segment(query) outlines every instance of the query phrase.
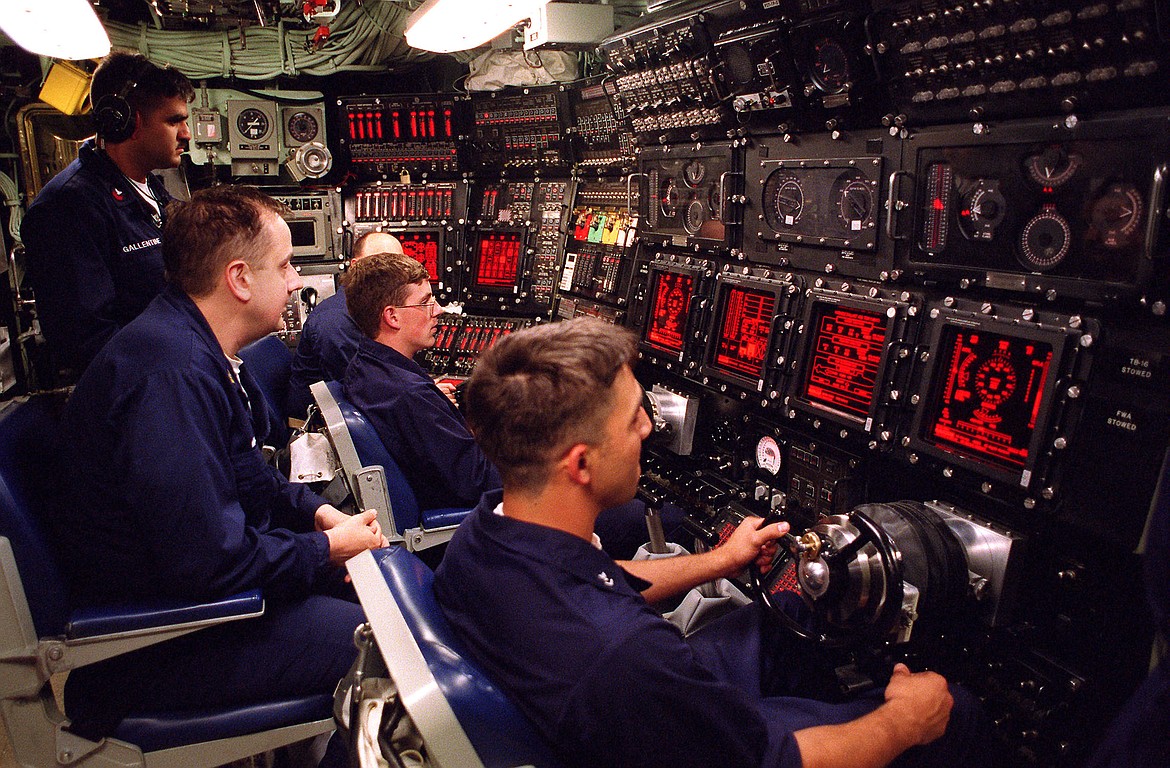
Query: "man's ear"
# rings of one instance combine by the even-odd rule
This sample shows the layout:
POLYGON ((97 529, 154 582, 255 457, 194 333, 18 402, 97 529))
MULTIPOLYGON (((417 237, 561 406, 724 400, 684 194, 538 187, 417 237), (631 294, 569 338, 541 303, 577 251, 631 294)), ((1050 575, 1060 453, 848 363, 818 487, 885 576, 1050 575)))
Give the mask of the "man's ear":
POLYGON ((591 473, 587 459, 589 447, 586 443, 577 443, 570 447, 563 455, 559 464, 561 468, 574 483, 581 485, 588 485, 591 481, 591 473))
POLYGON ((242 259, 234 259, 224 267, 225 282, 229 290, 236 299, 243 302, 251 300, 253 274, 251 268, 242 259))
POLYGON ((395 330, 401 329, 401 322, 393 306, 387 306, 382 309, 381 319, 381 324, 386 327, 395 330))

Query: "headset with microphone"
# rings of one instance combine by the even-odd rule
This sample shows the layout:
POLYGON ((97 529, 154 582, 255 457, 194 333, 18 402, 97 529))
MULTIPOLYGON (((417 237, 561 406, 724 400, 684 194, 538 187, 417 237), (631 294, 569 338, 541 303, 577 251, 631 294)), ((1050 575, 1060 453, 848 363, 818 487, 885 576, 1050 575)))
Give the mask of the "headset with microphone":
POLYGON ((144 59, 131 74, 116 93, 103 95, 94 106, 93 113, 99 137, 108 142, 117 143, 127 140, 132 136, 136 127, 136 111, 127 98, 138 85, 140 80, 154 64, 144 59))

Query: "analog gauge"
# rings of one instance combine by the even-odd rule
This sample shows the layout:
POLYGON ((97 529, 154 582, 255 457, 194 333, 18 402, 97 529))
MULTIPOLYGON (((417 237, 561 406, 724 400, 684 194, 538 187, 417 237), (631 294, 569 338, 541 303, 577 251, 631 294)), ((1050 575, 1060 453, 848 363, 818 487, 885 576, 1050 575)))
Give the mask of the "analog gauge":
POLYGON ((685 166, 683 173, 684 182, 689 188, 695 189, 705 179, 707 172, 706 166, 700 160, 693 160, 685 166))
POLYGON ((841 223, 849 232, 859 232, 874 227, 875 193, 875 184, 867 179, 860 171, 854 170, 842 174, 836 181, 835 192, 838 203, 838 213, 841 223))
POLYGON ((799 220, 804 208, 804 190, 796 176, 785 172, 775 172, 767 181, 764 188, 765 215, 768 224, 775 231, 780 232, 794 227, 799 220))
POLYGON ((945 250, 947 244, 953 188, 953 172, 950 164, 934 163, 927 169, 927 195, 922 238, 922 246, 927 253, 936 254, 945 250))
POLYGON ((678 209, 681 199, 680 191, 676 180, 672 177, 667 177, 661 184, 659 190, 659 195, 660 209, 663 215, 667 218, 672 218, 676 217, 678 213, 678 209))
POLYGON ((305 111, 297 111, 288 118, 286 127, 290 137, 297 142, 306 143, 314 140, 319 132, 319 121, 312 113, 305 111))
POLYGON ((778 475, 782 466, 782 456, 780 448, 776 440, 770 436, 763 436, 758 442, 756 448, 756 459, 757 467, 774 475, 778 475))
POLYGON ((236 128, 244 138, 253 141, 258 141, 264 138, 271 130, 271 126, 268 115, 260 109, 254 108, 246 108, 239 113, 236 120, 236 128))
POLYGON ((1108 186, 1092 205, 1090 216, 1091 225, 1089 238, 1100 242, 1102 246, 1111 249, 1125 248, 1133 244, 1139 232, 1143 213, 1143 202, 1141 194, 1131 183, 1113 183, 1108 186))
POLYGON ((1028 157, 1025 162, 1025 166, 1028 177, 1035 183, 1045 189, 1052 190, 1064 184, 1074 176, 1081 165, 1083 159, 1079 154, 1071 153, 1060 146, 1054 144, 1038 154, 1028 157))
POLYGON ((707 220, 707 207, 703 202, 693 197, 689 202, 686 209, 684 223, 684 227, 689 234, 696 235, 707 220))
POLYGON ((826 93, 838 93, 844 90, 849 83, 851 76, 848 54, 840 42, 831 38, 822 38, 814 44, 811 78, 815 86, 826 93))
POLYGON ((1046 207, 1030 219, 1021 232, 1020 239, 1020 261, 1025 267, 1037 271, 1046 271, 1060 264, 1068 254, 1071 238, 1071 229, 1066 219, 1051 205, 1046 207))
POLYGON ((961 207, 958 212, 958 218, 963 232, 969 239, 988 241, 992 240, 999 225, 1005 218, 1007 211, 1007 203, 999 188, 999 181, 990 179, 978 179, 974 185, 962 191, 961 207))

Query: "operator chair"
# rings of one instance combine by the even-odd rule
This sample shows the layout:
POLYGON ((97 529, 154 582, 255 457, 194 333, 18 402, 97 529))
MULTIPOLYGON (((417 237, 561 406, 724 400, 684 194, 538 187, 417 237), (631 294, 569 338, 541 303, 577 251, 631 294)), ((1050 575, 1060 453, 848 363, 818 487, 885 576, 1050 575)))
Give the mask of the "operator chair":
POLYGON ((71 609, 64 579, 41 525, 61 482, 53 464, 57 406, 48 396, 11 402, 0 415, 0 712, 17 764, 31 768, 59 765, 159 768, 209 768, 326 733, 334 729, 331 694, 253 703, 219 710, 135 712, 121 722, 112 736, 94 742, 69 732, 69 721, 58 708, 49 682, 50 676, 225 622, 261 616, 265 605, 258 589, 211 603, 189 604, 171 600, 147 604, 71 609))
POLYGON ((406 710, 424 742, 428 756, 441 768, 512 768, 519 766, 558 768, 562 765, 529 721, 503 691, 496 686, 468 656, 443 615, 433 593, 433 572, 415 555, 399 545, 363 553, 346 564, 387 668, 406 710))
POLYGON ((276 333, 264 337, 242 348, 238 354, 246 369, 259 386, 269 413, 270 433, 266 442, 278 448, 285 446, 290 438, 288 415, 285 410, 287 401, 293 353, 276 333))
POLYGON ((345 399, 340 382, 316 382, 309 388, 324 420, 326 434, 349 487, 360 510, 376 509, 383 533, 391 543, 403 543, 409 551, 417 551, 446 543, 470 510, 466 508, 443 508, 422 510, 405 476, 382 442, 374 427, 354 405, 345 399))

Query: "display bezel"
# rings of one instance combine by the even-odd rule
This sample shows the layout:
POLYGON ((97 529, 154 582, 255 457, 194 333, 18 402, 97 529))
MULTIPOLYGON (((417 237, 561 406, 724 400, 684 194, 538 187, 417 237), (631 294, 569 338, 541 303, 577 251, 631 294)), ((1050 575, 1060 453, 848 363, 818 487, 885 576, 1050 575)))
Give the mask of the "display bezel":
POLYGON ((813 290, 809 295, 802 314, 803 342, 796 364, 791 403, 818 416, 826 417, 848 426, 869 432, 873 430, 884 395, 883 383, 887 378, 891 352, 897 341, 897 303, 888 300, 842 297, 813 290), (821 308, 868 313, 885 318, 885 333, 878 362, 874 370, 873 386, 868 405, 863 415, 808 396, 809 378, 816 357, 819 334, 814 325, 825 316, 821 308))
POLYGON ((522 228, 517 229, 494 229, 477 231, 471 239, 469 251, 468 279, 470 288, 475 291, 495 295, 520 293, 522 283, 526 276, 527 246, 527 231, 522 228), (485 284, 480 282, 480 271, 484 242, 498 236, 506 236, 510 242, 515 242, 518 250, 516 272, 509 285, 495 284, 485 284))
POLYGON ((909 447, 982 476, 1008 483, 1023 490, 1030 487, 1051 425, 1053 404, 1064 368, 1068 336, 1063 328, 1044 328, 1033 325, 1010 323, 998 320, 973 320, 940 313, 928 332, 932 361, 919 383, 918 401, 909 436, 909 447), (1035 405, 1036 421, 1028 442, 1027 455, 1021 467, 1014 469, 996 463, 988 457, 933 438, 924 437, 940 410, 939 393, 947 384, 940 379, 949 358, 941 346, 951 329, 961 332, 981 331, 1012 339, 1018 343, 1037 342, 1049 345, 1053 351, 1046 377, 1035 405))
POLYGON ((756 392, 762 392, 774 372, 782 366, 777 357, 782 357, 781 343, 786 332, 783 326, 783 319, 790 315, 789 298, 793 283, 748 276, 734 275, 722 273, 716 277, 711 328, 704 353, 701 371, 704 377, 756 392), (731 297, 736 290, 769 295, 773 299, 772 316, 768 322, 765 353, 754 376, 720 363, 719 360, 731 297))
POLYGON ((646 289, 646 303, 639 341, 640 348, 647 354, 684 362, 688 352, 694 332, 695 319, 693 309, 701 288, 703 270, 675 264, 652 264, 648 266, 646 289), (686 299, 686 305, 681 312, 682 324, 679 347, 676 349, 656 342, 650 338, 658 288, 661 279, 666 275, 689 278, 691 282, 689 294, 686 299))

